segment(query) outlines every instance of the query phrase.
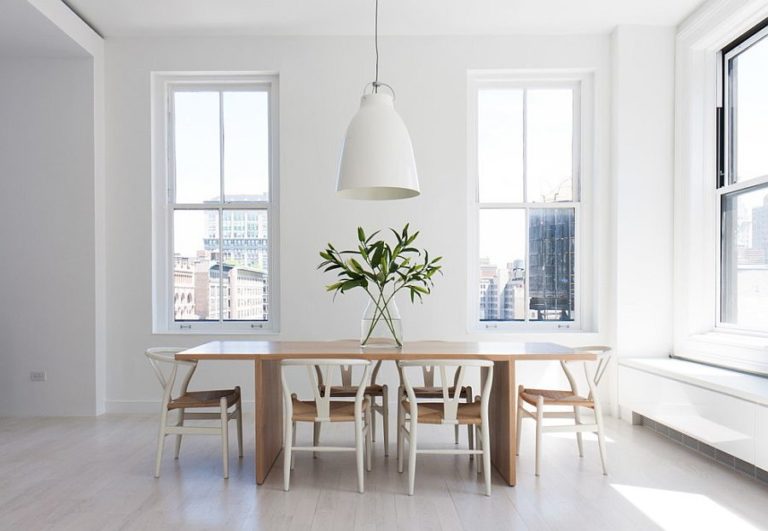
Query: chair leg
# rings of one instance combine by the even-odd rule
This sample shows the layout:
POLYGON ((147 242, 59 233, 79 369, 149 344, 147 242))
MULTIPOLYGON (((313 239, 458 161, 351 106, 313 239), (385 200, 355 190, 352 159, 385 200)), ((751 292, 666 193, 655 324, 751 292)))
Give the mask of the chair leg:
POLYGON ((367 425, 365 432, 365 447, 366 465, 366 469, 369 473, 372 468, 372 436, 371 423, 375 423, 375 411, 371 409, 366 415, 367 425))
MULTIPOLYGON (((473 398, 473 391, 470 385, 463 389, 465 393, 465 399, 466 403, 472 403, 474 399, 473 398)), ((454 427, 454 441, 457 446, 459 443, 460 432, 460 428, 458 424, 454 427)), ((474 456, 470 454, 470 460, 473 460, 474 456)), ((468 424, 467 429, 471 431, 471 428, 468 424)))
POLYGON ((403 465, 403 450, 405 431, 404 433, 405 425, 405 415, 401 404, 398 402, 398 408, 397 447, 397 456, 398 472, 402 473, 404 468, 403 465))
MULTIPOLYGON (((175 440, 175 444, 174 459, 179 459, 180 450, 182 439, 182 434, 177 434, 175 440)), ((177 427, 183 426, 185 409, 181 408, 179 411, 179 415, 177 423, 177 427)))
POLYGON ((229 474, 228 473, 228 420, 229 422, 226 398, 221 398, 220 402, 222 430, 222 436, 221 434, 222 444, 223 478, 227 479, 229 474))
POLYGON ((543 415, 544 404, 543 401, 543 397, 539 396, 537 401, 536 422, 536 438, 535 461, 535 475, 540 476, 541 451, 542 439, 543 415))
MULTIPOLYGON (((467 425, 467 430, 468 446, 470 450, 474 450, 474 430, 471 425, 467 425)), ((470 453, 469 457, 470 461, 474 461, 474 455, 470 453)), ((457 423, 456 427, 460 426, 457 423)))
POLYGON ((164 446, 165 436, 166 435, 165 431, 167 419, 167 409, 164 409, 161 414, 159 434, 158 437, 158 442, 156 455, 155 470, 155 477, 158 478, 160 477, 160 470, 162 454, 164 446))
POLYGON ((287 418, 284 419, 285 432, 284 441, 285 446, 284 453, 284 461, 283 465, 284 471, 284 490, 289 491, 291 470, 293 439, 294 441, 293 431, 294 423, 287 418))
POLYGON ((241 403, 238 403, 237 408, 237 415, 236 420, 238 443, 238 457, 241 458, 243 457, 243 443, 242 420, 242 407, 241 403))
POLYGON ((415 479, 415 473, 417 450, 417 419, 411 418, 410 423, 410 433, 408 437, 409 443, 409 467, 408 471, 409 491, 409 495, 414 495, 415 479))
POLYGON ((383 402, 382 407, 383 429, 384 445, 385 453, 385 457, 389 457, 389 407, 388 386, 384 385, 382 392, 382 400, 383 402))
POLYGON ((522 401, 520 397, 524 389, 523 385, 518 386, 518 395, 517 400, 518 404, 517 408, 516 429, 516 455, 519 456, 520 445, 521 439, 521 433, 523 414, 523 410, 522 401))
POLYGON ((483 452, 482 457, 483 471, 485 486, 486 496, 491 496, 491 484, 492 476, 491 478, 490 437, 488 426, 486 421, 481 427, 482 449, 483 452))
POLYGON ((364 491, 364 463, 363 448, 364 444, 363 437, 363 418, 359 415, 356 414, 355 423, 355 450, 357 474, 358 492, 363 493, 364 491))
POLYGON ((372 441, 375 442, 376 440, 376 431, 375 412, 377 408, 376 401, 376 396, 370 396, 371 403, 372 421, 372 425, 370 426, 371 432, 372 441))
MULTIPOLYGON (((583 458, 583 445, 582 432, 576 432, 577 446, 578 446, 579 456, 583 458)), ((581 419, 581 414, 580 410, 578 406, 573 406, 575 423, 577 426, 582 424, 581 419)))
POLYGON ((403 457, 403 449, 402 447, 404 442, 403 438, 404 414, 402 403, 402 399, 403 387, 399 385, 397 393, 397 448, 398 470, 401 474, 403 471, 403 465, 402 461, 403 457))
MULTIPOLYGON (((297 431, 297 427, 296 422, 292 422, 292 443, 291 441, 292 447, 296 445, 297 431)), ((290 467, 292 471, 295 467, 295 452, 292 452, 291 454, 290 467)))
MULTIPOLYGON (((477 449, 482 451, 482 442, 481 427, 477 425, 468 425, 467 428, 474 431, 477 449)), ((479 462, 478 462, 476 467, 478 475, 481 474, 483 467, 483 457, 481 454, 478 458, 479 462)))
POLYGON ((598 438, 598 442, 602 464, 603 474, 607 476, 606 457, 606 453, 604 433, 604 428, 602 415, 601 408, 599 404, 595 398, 595 415, 596 421, 598 428, 597 434, 598 438))
MULTIPOLYGON (((313 446, 317 447, 319 445, 322 423, 320 422, 315 422, 313 425, 313 446)), ((313 452, 313 458, 317 458, 317 452, 313 452)))

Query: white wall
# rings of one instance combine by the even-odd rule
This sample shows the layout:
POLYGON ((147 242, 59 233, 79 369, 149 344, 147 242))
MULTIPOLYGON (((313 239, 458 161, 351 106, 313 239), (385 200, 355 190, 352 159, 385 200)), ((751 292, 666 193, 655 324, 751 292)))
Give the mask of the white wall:
POLYGON ((612 33, 612 167, 613 176, 611 205, 615 210, 613 228, 616 290, 614 299, 615 347, 620 357, 669 355, 673 345, 672 278, 673 240, 673 197, 674 73, 675 27, 660 27, 621 26, 612 33))
MULTIPOLYGON (((357 337, 364 296, 353 292, 337 298, 335 304, 322 287, 329 279, 315 270, 319 251, 328 240, 341 246, 352 243, 357 224, 371 229, 411 223, 423 232, 419 244, 445 256, 445 274, 422 306, 399 301, 407 339, 438 338, 444 339, 497 338, 468 334, 466 323, 468 260, 466 219, 467 211, 467 114, 467 69, 589 69, 595 71, 596 107, 595 175, 587 176, 594 208, 594 271, 608 272, 609 179, 610 37, 606 36, 536 37, 524 36, 491 38, 391 37, 381 39, 381 78, 397 89, 397 106, 411 133, 420 173, 422 196, 408 201, 377 203, 345 201, 335 197, 336 166, 345 129, 358 104, 362 89, 372 76, 373 59, 370 38, 226 38, 108 39, 107 44, 107 287, 108 411, 148 410, 160 396, 142 351, 152 345, 195 345, 210 337, 151 334, 150 71, 277 71, 280 75, 281 216, 281 333, 272 339, 329 339, 357 337)), ((572 345, 608 341, 608 316, 612 310, 611 283, 596 274, 596 333, 506 336, 514 340, 552 340, 572 345)), ((196 378, 198 386, 243 384, 247 397, 252 394, 250 364, 203 363, 196 378)), ((520 379, 531 383, 543 375, 559 380, 559 365, 541 364, 521 370, 520 379)), ((384 380, 395 382, 394 370, 388 366, 384 380)))
POLYGON ((0 277, 2 300, 0 307, 0 415, 93 415, 96 411, 94 244, 94 165, 93 62, 89 59, 43 59, 26 58, 0 60, 3 81, 0 85, 0 233, 4 273, 0 277), (45 370, 48 376, 48 382, 32 383, 29 376, 32 370, 45 370))

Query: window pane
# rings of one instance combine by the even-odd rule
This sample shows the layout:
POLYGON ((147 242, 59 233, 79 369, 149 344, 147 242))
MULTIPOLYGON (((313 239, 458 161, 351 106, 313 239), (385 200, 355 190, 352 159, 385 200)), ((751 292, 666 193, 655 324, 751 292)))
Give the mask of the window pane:
POLYGON ((496 321, 523 320, 525 316, 525 211, 521 209, 508 210, 494 209, 486 209, 479 212, 480 288, 480 321, 496 321))
POLYGON ((767 330, 768 326, 768 185, 746 191, 723 196, 722 207, 721 305, 721 321, 745 328, 767 330))
POLYGON ((527 202, 571 201, 573 197, 573 91, 569 89, 529 89, 527 93, 526 141, 527 151, 527 202))
POLYGON ((180 203, 201 203, 207 201, 218 201, 220 197, 220 173, 219 92, 174 92, 174 151, 175 171, 175 202, 180 203))
POLYGON ((766 149, 766 138, 768 138, 768 38, 763 38, 730 61, 732 99, 731 104, 733 109, 732 124, 733 128, 732 165, 732 182, 768 175, 768 149, 766 149))
POLYGON ((575 209, 548 209, 531 209, 529 213, 529 283, 530 287, 529 298, 529 320, 546 320, 573 321, 575 317, 574 312, 574 280, 575 270, 574 266, 575 228, 575 209))
POLYGON ((227 319, 236 320, 268 320, 268 241, 267 210, 225 210, 223 216, 222 240, 223 244, 224 281, 226 297, 227 319))
POLYGON ((480 90, 478 94, 478 158, 479 196, 480 202, 523 202, 523 90, 517 90, 480 90))
POLYGON ((228 201, 267 200, 269 177, 269 97, 267 92, 225 92, 223 96, 223 114, 225 136, 224 157, 225 194, 228 201))
POLYGON ((212 220, 218 219, 219 211, 185 210, 176 210, 174 214, 174 275, 173 297, 174 319, 178 321, 193 320, 218 320, 220 303, 219 298, 218 237, 218 222, 212 220))

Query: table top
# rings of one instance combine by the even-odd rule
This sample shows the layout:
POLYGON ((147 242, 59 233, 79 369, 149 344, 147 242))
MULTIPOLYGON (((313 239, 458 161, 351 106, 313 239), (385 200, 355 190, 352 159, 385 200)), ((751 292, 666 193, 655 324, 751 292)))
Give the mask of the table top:
POLYGON ((575 352, 570 348, 550 342, 472 342, 420 341, 406 342, 401 349, 381 347, 361 347, 358 340, 326 341, 273 341, 227 340, 209 342, 176 354, 176 359, 189 360, 270 360, 294 358, 356 358, 372 360, 435 359, 465 358, 470 359, 485 359, 497 361, 526 360, 595 360, 596 354, 587 352, 575 352))

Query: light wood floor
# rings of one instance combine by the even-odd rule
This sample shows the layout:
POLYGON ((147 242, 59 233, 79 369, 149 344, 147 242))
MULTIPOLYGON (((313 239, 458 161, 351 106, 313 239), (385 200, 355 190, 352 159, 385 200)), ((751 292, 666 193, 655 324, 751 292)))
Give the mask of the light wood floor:
MULTIPOLYGON (((160 480, 152 477, 156 417, 107 415, 99 418, 53 419, 0 419, 0 529, 26 530, 49 529, 147 529, 383 530, 406 529, 488 530, 513 529, 615 530, 628 529, 715 529, 728 531, 768 528, 768 488, 666 440, 648 429, 608 419, 609 477, 601 476, 595 440, 585 440, 585 457, 579 460, 573 435, 546 434, 542 478, 533 477, 533 427, 525 425, 518 486, 509 489, 496 476, 492 498, 482 496, 482 482, 465 456, 419 456, 415 497, 406 496, 406 477, 397 473, 395 455, 385 460, 380 440, 377 444, 372 472, 367 475, 365 495, 356 494, 353 454, 324 454, 314 461, 310 454, 298 454, 290 493, 282 492, 281 459, 263 487, 254 486, 253 437, 246 437, 246 457, 239 462, 232 458, 229 480, 222 480, 217 437, 188 437, 184 442, 180 461, 174 461, 169 437, 160 480)), ((452 429, 429 427, 420 431, 420 440, 445 446, 452 443, 452 429)), ((324 433, 324 441, 351 441, 351 427, 336 425, 324 433)), ((299 442, 311 439, 308 427, 299 430, 299 442)), ((236 455, 234 440, 231 455, 236 455)))

